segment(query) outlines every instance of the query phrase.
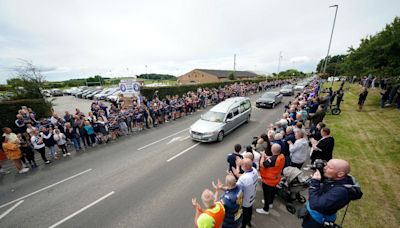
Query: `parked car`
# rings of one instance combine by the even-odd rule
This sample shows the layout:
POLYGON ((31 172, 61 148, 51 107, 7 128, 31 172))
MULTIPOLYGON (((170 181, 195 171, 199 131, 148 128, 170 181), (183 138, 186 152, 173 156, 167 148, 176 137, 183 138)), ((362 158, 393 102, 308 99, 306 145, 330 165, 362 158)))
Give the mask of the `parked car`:
POLYGON ((294 95, 294 89, 293 85, 286 85, 282 87, 280 91, 281 94, 285 96, 288 95, 286 96, 290 96, 294 95))
POLYGON ((68 89, 66 89, 63 91, 64 95, 69 95, 67 96, 72 95, 73 92, 79 89, 76 87, 72 87, 68 89))
POLYGON ((233 97, 235 98, 230 98, 218 104, 205 114, 191 126, 189 131, 191 139, 202 142, 222 141, 225 136, 244 123, 250 121, 251 111, 251 103, 249 98, 243 97, 233 97))
POLYGON ((93 99, 95 95, 96 95, 102 92, 102 90, 97 90, 91 93, 86 96, 86 99, 93 99))
POLYGON ((283 96, 280 92, 265 92, 260 98, 256 100, 256 107, 260 108, 262 107, 266 107, 275 108, 275 106, 281 102, 282 102, 283 96))
POLYGON ((107 89, 98 94, 95 95, 93 99, 100 100, 105 100, 107 96, 111 95, 113 93, 119 89, 117 88, 111 88, 107 89))
POLYGON ((51 91, 50 92, 53 97, 58 96, 63 96, 63 94, 62 90, 58 89, 51 89, 51 91))
POLYGON ((44 97, 51 97, 51 94, 49 90, 42 90, 41 93, 44 97))
POLYGON ((84 98, 89 94, 95 91, 95 90, 91 88, 87 90, 81 94, 80 98, 84 98))
POLYGON ((74 95, 77 97, 78 98, 82 98, 82 95, 90 90, 90 88, 84 88, 82 89, 74 95))
POLYGON ((89 98, 87 97, 93 94, 97 94, 95 93, 100 91, 99 90, 95 90, 97 89, 93 90, 89 92, 88 92, 82 96, 82 98, 87 99, 89 98))
POLYGON ((105 98, 107 99, 105 100, 113 102, 118 102, 119 98, 119 94, 123 93, 118 89, 118 90, 113 93, 105 98))

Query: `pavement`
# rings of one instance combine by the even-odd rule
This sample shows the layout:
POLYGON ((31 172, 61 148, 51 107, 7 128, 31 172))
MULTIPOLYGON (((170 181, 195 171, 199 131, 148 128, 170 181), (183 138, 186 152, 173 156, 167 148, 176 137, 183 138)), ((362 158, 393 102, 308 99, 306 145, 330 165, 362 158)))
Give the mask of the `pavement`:
MULTIPOLYGON (((91 105, 94 100, 87 99, 77 98, 73 96, 61 96, 57 97, 52 97, 47 99, 53 102, 53 110, 61 116, 64 116, 65 111, 69 111, 72 114, 76 113, 75 112, 75 108, 79 108, 82 112, 86 114, 91 111, 91 105)), ((109 108, 112 104, 103 100, 102 100, 101 102, 105 103, 109 108)))
MULTIPOLYGON (((205 111, 199 111, 194 114, 130 136, 126 136, 108 144, 95 147, 79 153, 73 152, 73 156, 60 159, 48 165, 41 165, 34 170, 22 175, 14 173, 0 176, 0 227, 136 227, 193 227, 194 211, 191 204, 191 197, 199 199, 203 189, 211 188, 211 181, 219 179, 224 180, 227 168, 226 155, 232 152, 235 144, 249 145, 254 136, 260 135, 270 123, 276 122, 283 113, 284 104, 288 102, 288 96, 274 109, 259 109, 255 107, 255 101, 260 95, 251 96, 253 107, 251 121, 227 135, 221 143, 198 143, 189 138, 188 129, 205 111)), ((281 199, 277 197, 270 215, 260 215, 255 212, 255 208, 261 207, 262 191, 260 182, 258 189, 252 220, 254 227, 300 227, 301 221, 287 211, 281 199)))

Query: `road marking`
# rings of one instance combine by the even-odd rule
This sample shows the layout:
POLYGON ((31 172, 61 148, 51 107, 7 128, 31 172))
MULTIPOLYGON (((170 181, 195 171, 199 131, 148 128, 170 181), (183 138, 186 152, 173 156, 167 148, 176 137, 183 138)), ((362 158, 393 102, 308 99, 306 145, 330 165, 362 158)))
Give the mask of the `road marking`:
POLYGON ((180 131, 175 133, 163 138, 156 141, 152 143, 146 145, 142 147, 137 149, 137 150, 141 150, 146 148, 157 143, 162 141, 166 139, 176 135, 180 133, 189 129, 190 128, 185 128, 187 129, 184 129, 180 131))
POLYGON ((49 227, 49 228, 53 228, 58 226, 68 220, 72 218, 82 212, 88 209, 101 201, 114 194, 115 192, 113 191, 100 198, 86 206, 77 211, 61 220, 58 222, 50 226, 49 227))
POLYGON ((22 200, 38 193, 48 189, 64 182, 74 178, 92 170, 93 169, 89 169, 84 171, 67 178, 55 183, 28 194, 17 199, 9 202, 0 206, 0 209, 16 202, 22 200))
POLYGON ((6 216, 8 214, 22 203, 25 201, 23 200, 20 201, 13 206, 2 214, 0 216, 0 220, 6 216))
POLYGON ((201 143, 199 142, 190 147, 179 153, 167 160, 167 162, 169 162, 181 155, 197 146, 201 143))
POLYGON ((167 145, 172 143, 173 142, 174 142, 180 139, 182 137, 179 136, 177 137, 175 137, 168 142, 167 145))
POLYGON ((190 136, 186 136, 188 137, 185 137, 178 141, 183 141, 189 138, 190 138, 190 136))

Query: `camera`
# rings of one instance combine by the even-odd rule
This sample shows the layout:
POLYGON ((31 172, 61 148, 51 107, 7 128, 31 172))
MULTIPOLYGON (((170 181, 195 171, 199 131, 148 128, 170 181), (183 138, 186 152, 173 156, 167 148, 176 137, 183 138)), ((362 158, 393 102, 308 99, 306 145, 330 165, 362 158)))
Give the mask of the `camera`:
POLYGON ((322 178, 323 178, 324 170, 325 165, 326 167, 327 162, 321 159, 317 159, 313 162, 315 163, 310 167, 311 169, 316 171, 317 169, 320 173, 322 178))

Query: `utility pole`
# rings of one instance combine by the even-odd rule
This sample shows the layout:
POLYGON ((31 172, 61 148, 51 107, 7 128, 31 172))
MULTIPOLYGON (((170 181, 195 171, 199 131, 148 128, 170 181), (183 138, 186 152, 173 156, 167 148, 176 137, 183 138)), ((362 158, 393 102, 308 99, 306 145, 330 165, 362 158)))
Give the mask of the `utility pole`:
POLYGON ((277 73, 278 75, 280 71, 280 67, 282 58, 282 51, 280 51, 278 61, 278 66, 277 73))
POLYGON ((234 54, 234 66, 233 64, 234 74, 236 71, 236 54, 234 54))
POLYGON ((326 72, 326 68, 328 60, 331 44, 332 39, 335 25, 338 8, 338 5, 334 5, 329 7, 334 7, 336 8, 335 13, 332 29, 329 43, 327 54, 325 60, 325 61, 324 65, 323 70, 324 75, 326 72))

